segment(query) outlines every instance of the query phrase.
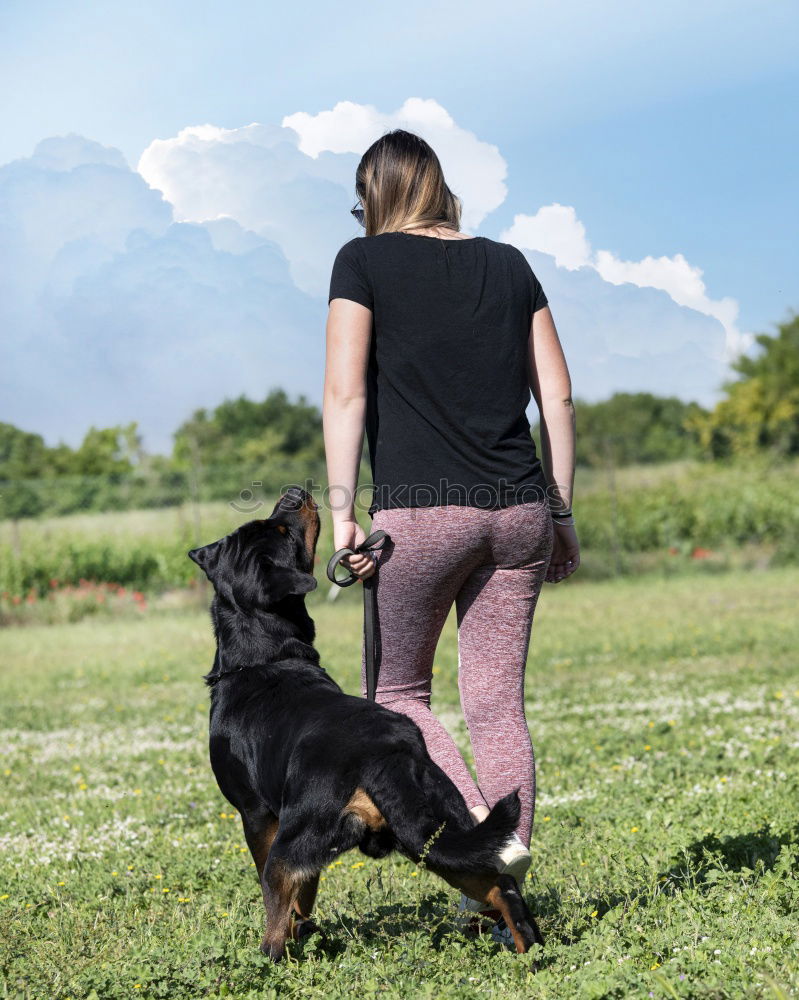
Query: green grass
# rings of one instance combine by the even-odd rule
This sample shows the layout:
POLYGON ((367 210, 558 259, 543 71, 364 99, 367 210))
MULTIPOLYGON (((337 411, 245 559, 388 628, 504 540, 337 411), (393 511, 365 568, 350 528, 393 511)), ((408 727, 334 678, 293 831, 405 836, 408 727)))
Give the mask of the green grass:
MULTIPOLYGON (((466 941, 453 926, 457 895, 442 882, 398 856, 379 862, 351 853, 324 874, 317 911, 328 939, 311 938, 278 968, 258 953, 263 905, 237 817, 217 791, 206 757, 207 696, 200 677, 212 660, 212 638, 206 613, 190 609, 3 631, 0 703, 0 997, 50 998, 383 997, 788 997, 799 989, 796 958, 799 765, 796 739, 799 693, 796 665, 799 570, 785 567, 743 574, 630 578, 545 588, 537 610, 527 682, 528 716, 537 754, 539 794, 533 838, 534 874, 524 888, 548 941, 534 976, 528 959, 500 949, 488 940, 466 941)), ((356 593, 327 604, 322 586, 312 602, 324 664, 348 691, 357 691, 360 615, 356 593)), ((462 748, 469 746, 457 703, 455 631, 449 621, 436 660, 434 705, 462 748)))

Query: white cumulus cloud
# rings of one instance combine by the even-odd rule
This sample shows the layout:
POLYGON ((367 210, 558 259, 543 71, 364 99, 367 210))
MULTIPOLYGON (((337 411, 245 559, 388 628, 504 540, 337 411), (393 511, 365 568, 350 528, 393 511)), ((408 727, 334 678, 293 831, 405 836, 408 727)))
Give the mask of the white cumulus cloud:
POLYGON ((416 133, 426 140, 436 152, 451 190, 463 201, 463 229, 470 232, 481 223, 489 213, 502 204, 507 196, 507 165, 497 146, 479 139, 470 131, 458 125, 446 110, 433 99, 409 98, 394 112, 382 112, 370 105, 360 105, 347 101, 337 103, 332 109, 313 115, 301 112, 285 116, 281 123, 295 130, 300 138, 300 149, 312 158, 324 151, 361 154, 385 132, 399 128, 416 133))
POLYGON ((148 448, 169 451, 172 431, 197 407, 213 407, 226 398, 245 393, 257 399, 276 386, 317 396, 322 377, 323 302, 304 294, 293 281, 280 245, 247 231, 229 217, 204 225, 173 221, 171 205, 145 183, 116 150, 110 152, 79 136, 48 138, 31 156, 0 167, 0 253, 5 265, 0 271, 0 398, 3 404, 1 419, 43 434, 51 441, 79 442, 89 426, 138 421, 148 448))
POLYGON ((590 263, 591 252, 584 225, 579 221, 573 207, 554 203, 540 208, 535 215, 515 215, 513 225, 502 234, 502 239, 519 247, 536 250, 554 257, 557 265, 568 270, 574 270, 590 263))
MULTIPOLYGON (((413 98, 389 112, 345 101, 324 112, 287 115, 280 125, 254 123, 230 130, 210 124, 187 127, 171 138, 152 141, 132 170, 120 152, 74 134, 43 139, 31 156, 0 166, 0 326, 7 334, 0 343, 0 419, 75 445, 89 426, 138 420, 149 449, 168 450, 172 431, 195 407, 211 407, 242 392, 258 398, 275 385, 320 401, 326 296, 333 257, 343 242, 362 232, 351 216, 355 168, 364 150, 385 131, 399 127, 421 134, 437 152, 449 184, 464 202, 464 229, 475 228, 506 200, 506 164, 499 150, 456 123, 438 102, 413 98)), ((699 268, 680 255, 625 261, 605 249, 594 252, 575 208, 557 203, 521 215, 498 237, 525 250, 548 295, 567 354, 575 396, 598 400, 617 390, 646 390, 712 405, 724 376, 729 349, 747 340, 736 328, 738 305, 733 298, 711 299, 699 268)))
POLYGON ((553 256, 558 266, 570 270, 591 266, 606 282, 614 285, 631 284, 643 288, 652 288, 664 290, 677 305, 685 306, 718 320, 725 332, 725 341, 719 356, 728 363, 754 342, 751 334, 740 331, 737 325, 739 306, 734 298, 712 299, 707 292, 700 267, 690 264, 682 254, 656 257, 648 256, 639 261, 625 261, 607 249, 593 251, 585 230, 573 207, 555 203, 540 208, 535 215, 517 214, 511 226, 501 235, 503 239, 525 249, 535 250, 553 256))

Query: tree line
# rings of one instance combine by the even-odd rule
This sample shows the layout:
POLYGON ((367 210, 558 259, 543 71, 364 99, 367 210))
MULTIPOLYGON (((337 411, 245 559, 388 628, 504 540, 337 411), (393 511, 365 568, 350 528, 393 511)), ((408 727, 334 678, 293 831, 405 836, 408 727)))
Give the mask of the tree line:
MULTIPOLYGON (((46 445, 43 436, 0 422, 0 517, 32 516, 46 509, 103 509, 109 505, 165 506, 187 491, 204 499, 226 497, 242 483, 242 470, 254 470, 263 480, 292 473, 318 475, 324 464, 321 412, 303 396, 293 400, 278 388, 257 402, 243 396, 225 401, 212 410, 198 409, 176 430, 170 455, 152 455, 145 451, 135 422, 108 428, 91 427, 78 447, 46 445), (52 488, 58 482, 62 495, 58 501, 52 488)), ((758 353, 741 356, 732 366, 738 376, 723 384, 723 398, 712 408, 646 392, 613 394, 608 400, 591 403, 576 398, 576 463, 581 466, 621 466, 636 463, 656 463, 682 458, 725 460, 769 453, 778 458, 799 454, 799 314, 778 326, 777 335, 758 334, 758 353)), ((540 440, 537 424, 532 433, 540 440)))

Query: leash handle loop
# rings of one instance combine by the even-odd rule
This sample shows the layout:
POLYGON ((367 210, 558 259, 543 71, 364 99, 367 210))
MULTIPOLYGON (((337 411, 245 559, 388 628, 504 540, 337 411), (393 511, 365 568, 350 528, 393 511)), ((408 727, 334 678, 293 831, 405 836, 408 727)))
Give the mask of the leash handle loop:
MULTIPOLYGON (((376 593, 374 587, 376 574, 364 580, 364 638, 367 699, 374 702, 379 668, 380 653, 377 623, 376 593)), ((353 549, 345 547, 334 553, 327 565, 327 576, 330 582, 340 587, 349 587, 360 579, 347 566, 348 576, 336 578, 336 569, 343 559, 350 555, 370 553, 375 560, 375 553, 384 547, 391 539, 385 531, 378 529, 353 549)))
POLYGON ((348 576, 336 578, 336 569, 343 559, 356 554, 373 553, 383 548, 386 543, 390 538, 384 530, 376 530, 354 549, 345 547, 335 552, 329 561, 327 566, 326 575, 330 582, 340 587, 347 587, 357 582, 360 578, 347 567, 348 576))

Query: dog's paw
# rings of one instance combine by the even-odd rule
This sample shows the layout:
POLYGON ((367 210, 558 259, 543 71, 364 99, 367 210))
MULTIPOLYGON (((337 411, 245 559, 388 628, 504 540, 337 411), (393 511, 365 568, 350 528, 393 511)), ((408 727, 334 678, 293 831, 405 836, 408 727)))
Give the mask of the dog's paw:
POLYGON ((286 954, 285 943, 272 942, 265 937, 260 946, 261 952, 272 961, 276 963, 284 959, 286 954))

